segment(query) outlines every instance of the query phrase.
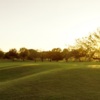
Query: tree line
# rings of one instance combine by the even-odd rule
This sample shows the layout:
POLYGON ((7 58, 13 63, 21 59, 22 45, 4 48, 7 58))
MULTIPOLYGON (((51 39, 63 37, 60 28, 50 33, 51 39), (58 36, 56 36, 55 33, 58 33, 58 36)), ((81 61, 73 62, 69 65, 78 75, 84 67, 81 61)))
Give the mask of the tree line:
POLYGON ((63 60, 65 55, 64 54, 67 50, 68 49, 64 49, 63 51, 59 48, 53 48, 52 50, 46 51, 41 51, 33 49, 28 49, 24 47, 22 47, 22 49, 21 47, 19 51, 16 50, 16 48, 11 49, 7 52, 2 52, 4 51, 0 50, 0 59, 8 59, 13 61, 18 60, 23 60, 21 61, 30 60, 36 61, 34 62, 41 60, 39 61, 43 61, 42 62, 46 60, 51 61, 56 61, 63 60))
POLYGON ((15 61, 18 60, 24 61, 27 60, 31 60, 35 62, 38 61, 42 61, 42 62, 46 60, 47 61, 57 61, 61 60, 70 61, 95 61, 93 60, 98 61, 100 61, 100 31, 98 28, 97 31, 90 34, 89 36, 81 38, 76 40, 76 44, 74 46, 70 46, 62 50, 61 48, 53 48, 52 50, 46 51, 41 51, 33 49, 28 49, 24 47, 20 48, 19 52, 18 50, 17 52, 16 48, 14 48, 11 49, 7 52, 3 52, 1 49, 0 52, 0 59, 7 59, 15 61))

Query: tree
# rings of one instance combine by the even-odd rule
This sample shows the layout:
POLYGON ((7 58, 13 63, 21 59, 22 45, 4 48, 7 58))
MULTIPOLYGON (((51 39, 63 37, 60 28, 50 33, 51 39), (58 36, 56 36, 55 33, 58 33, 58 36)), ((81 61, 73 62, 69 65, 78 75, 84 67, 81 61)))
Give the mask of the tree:
POLYGON ((40 53, 39 51, 39 56, 42 62, 47 58, 47 51, 41 51, 40 53))
POLYGON ((26 59, 27 59, 29 54, 28 49, 27 49, 23 47, 24 48, 20 48, 19 53, 20 58, 24 61, 26 59))
POLYGON ((71 57, 74 57, 75 59, 76 60, 81 61, 81 58, 86 56, 86 50, 84 50, 81 46, 80 48, 74 49, 73 48, 70 52, 71 57))
POLYGON ((98 29, 97 31, 92 33, 88 36, 81 39, 77 39, 76 41, 77 43, 76 47, 81 48, 83 48, 85 51, 86 58, 88 58, 88 61, 91 61, 95 55, 96 51, 98 51, 98 48, 100 48, 100 30, 98 29))
POLYGON ((47 58, 51 63, 52 59, 52 51, 47 51, 46 56, 47 58))
POLYGON ((14 48, 15 49, 10 49, 7 53, 6 51, 5 58, 10 59, 12 59, 14 62, 15 58, 18 58, 18 54, 16 49, 14 48))
POLYGON ((4 53, 1 49, 0 51, 0 58, 1 60, 4 56, 4 53))
POLYGON ((62 53, 62 57, 66 60, 66 63, 70 57, 70 53, 68 49, 63 49, 62 53))
POLYGON ((37 51, 33 49, 29 49, 28 52, 29 52, 28 57, 29 60, 34 60, 36 63, 36 59, 38 56, 38 52, 37 51))
POLYGON ((61 49, 59 48, 53 48, 52 51, 52 60, 58 61, 63 59, 61 52, 61 49))

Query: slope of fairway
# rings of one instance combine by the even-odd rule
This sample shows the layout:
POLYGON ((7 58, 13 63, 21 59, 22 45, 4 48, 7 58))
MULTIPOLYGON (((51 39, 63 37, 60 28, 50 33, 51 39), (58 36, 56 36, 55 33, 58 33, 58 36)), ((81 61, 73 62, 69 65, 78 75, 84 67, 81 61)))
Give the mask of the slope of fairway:
POLYGON ((8 66, 1 64, 2 65, 0 68, 0 100, 100 100, 100 74, 99 63, 74 63, 55 62, 47 63, 34 63, 30 62, 22 63, 18 63, 14 62, 16 63, 9 63, 8 66), (95 68, 93 67, 94 65, 95 67, 95 68))

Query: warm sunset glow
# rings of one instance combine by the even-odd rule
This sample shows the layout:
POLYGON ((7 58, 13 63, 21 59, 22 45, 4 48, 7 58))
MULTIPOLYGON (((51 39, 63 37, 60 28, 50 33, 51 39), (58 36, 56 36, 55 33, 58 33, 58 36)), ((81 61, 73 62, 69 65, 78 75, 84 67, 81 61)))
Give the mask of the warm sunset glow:
POLYGON ((5 51, 9 50, 11 48, 15 48, 19 49, 21 47, 32 48, 37 49, 48 50, 56 47, 65 48, 68 46, 66 45, 72 45, 75 41, 75 39, 80 38, 84 36, 86 36, 91 32, 95 31, 100 25, 100 10, 99 12, 100 7, 100 5, 99 7, 100 1, 98 0, 82 0, 84 1, 76 0, 23 0, 1 0, 0 3, 0 48, 4 50, 5 51))
POLYGON ((72 44, 73 45, 74 44, 76 39, 80 38, 85 37, 94 32, 98 29, 96 28, 99 28, 100 24, 100 20, 99 19, 95 19, 90 21, 89 21, 85 23, 80 23, 82 24, 75 26, 77 27, 72 27, 72 29, 70 29, 69 33, 73 33, 71 34, 67 34, 67 40, 68 44, 72 44), (72 34, 73 34, 73 35, 72 36, 72 34))

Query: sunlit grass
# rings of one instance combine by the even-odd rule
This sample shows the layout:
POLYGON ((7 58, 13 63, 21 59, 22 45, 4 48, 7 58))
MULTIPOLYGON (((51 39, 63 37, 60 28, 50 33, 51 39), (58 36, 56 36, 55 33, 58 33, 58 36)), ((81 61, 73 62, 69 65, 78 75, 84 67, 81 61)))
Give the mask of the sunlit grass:
POLYGON ((88 65, 88 67, 93 68, 100 68, 100 65, 88 65))

